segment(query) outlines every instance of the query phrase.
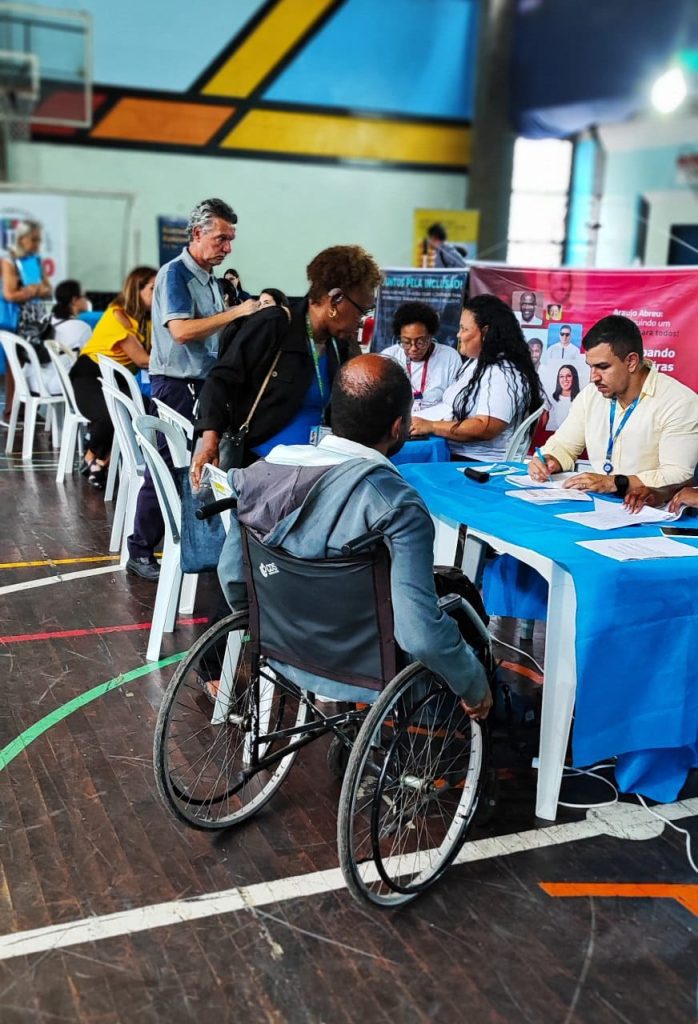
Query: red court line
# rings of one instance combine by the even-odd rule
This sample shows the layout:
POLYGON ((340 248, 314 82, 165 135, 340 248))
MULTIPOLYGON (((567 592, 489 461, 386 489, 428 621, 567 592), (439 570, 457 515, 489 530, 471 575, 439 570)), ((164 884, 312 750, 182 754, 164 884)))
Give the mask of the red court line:
MULTIPOLYGON (((42 640, 83 637, 93 635, 102 635, 110 633, 151 629, 152 622, 147 622, 83 629, 51 631, 40 633, 0 636, 0 643, 18 643, 42 640)), ((208 617, 178 619, 176 624, 185 626, 208 623, 208 617)))

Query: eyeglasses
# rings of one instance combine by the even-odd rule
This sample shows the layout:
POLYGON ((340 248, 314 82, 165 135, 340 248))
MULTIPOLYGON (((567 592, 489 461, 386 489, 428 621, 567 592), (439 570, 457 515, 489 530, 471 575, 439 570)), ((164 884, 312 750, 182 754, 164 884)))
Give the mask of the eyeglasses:
POLYGON ((560 332, 560 337, 571 337, 571 332, 566 332, 562 331, 564 332, 560 332))
POLYGON ((428 347, 431 341, 430 336, 421 336, 414 338, 405 338, 401 337, 398 339, 401 346, 406 349, 411 348, 420 349, 428 347))
POLYGON ((347 300, 361 313, 362 317, 366 317, 373 314, 375 311, 375 306, 371 306, 367 308, 365 308, 360 305, 348 295, 346 293, 342 293, 342 298, 347 300))

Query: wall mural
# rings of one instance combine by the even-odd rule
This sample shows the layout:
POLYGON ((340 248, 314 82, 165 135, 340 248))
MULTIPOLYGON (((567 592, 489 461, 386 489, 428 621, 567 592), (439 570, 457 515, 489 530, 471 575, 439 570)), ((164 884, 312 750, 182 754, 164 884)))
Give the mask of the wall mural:
MULTIPOLYGON (((385 0, 380 6, 370 0, 268 0, 259 6, 232 39, 186 88, 170 91, 101 83, 98 47, 91 129, 33 127, 33 139, 61 143, 187 152, 227 157, 325 162, 358 162, 462 173, 470 162, 476 0, 385 0)), ((148 37, 149 60, 163 63, 163 81, 167 83, 167 50, 148 37)), ((92 3, 96 41, 108 11, 96 0, 92 3)), ((43 105, 56 107, 60 99, 58 86, 54 93, 44 91, 43 105)), ((213 26, 220 34, 222 18, 213 26)))

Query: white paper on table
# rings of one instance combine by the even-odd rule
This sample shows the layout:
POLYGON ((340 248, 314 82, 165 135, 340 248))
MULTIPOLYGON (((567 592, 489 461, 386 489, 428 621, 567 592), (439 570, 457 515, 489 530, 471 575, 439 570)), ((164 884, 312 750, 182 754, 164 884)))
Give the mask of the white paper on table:
POLYGON ((557 518, 572 522, 598 530, 612 530, 631 526, 673 521, 679 518, 682 513, 683 509, 677 513, 670 513, 664 508, 657 509, 646 506, 637 513, 631 513, 623 504, 606 501, 595 497, 594 501, 595 507, 593 511, 582 513, 569 513, 557 514, 557 518))
POLYGON ((591 496, 584 492, 569 489, 557 488, 532 488, 505 492, 505 496, 516 498, 537 505, 541 505, 564 501, 587 502, 591 500, 591 496))
POLYGON ((540 482, 532 478, 527 474, 516 473, 506 477, 506 482, 516 486, 529 489, 536 488, 559 488, 567 480, 580 474, 576 471, 569 471, 567 472, 561 472, 553 475, 550 480, 540 482))
POLYGON ((608 539, 593 541, 576 541, 578 545, 618 561, 625 561, 698 556, 698 547, 676 541, 670 538, 662 537, 649 537, 651 538, 608 539))

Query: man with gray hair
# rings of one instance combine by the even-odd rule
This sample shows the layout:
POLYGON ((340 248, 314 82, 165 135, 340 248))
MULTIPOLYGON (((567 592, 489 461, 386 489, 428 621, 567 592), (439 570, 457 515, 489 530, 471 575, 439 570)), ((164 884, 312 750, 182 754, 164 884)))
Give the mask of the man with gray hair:
MULTIPOLYGON (((202 200, 192 211, 188 227, 189 243, 176 258, 161 267, 156 279, 152 304, 152 348, 150 359, 151 394, 193 421, 195 403, 207 374, 217 359, 219 332, 234 319, 250 314, 259 308, 258 301, 250 299, 235 307, 225 310, 221 289, 212 272, 229 255, 236 232, 237 216, 232 208, 220 198, 202 200)), ((153 483, 147 471, 139 494, 133 533, 128 539, 129 557, 126 566, 127 572, 152 581, 159 578, 159 566, 153 553, 163 534, 164 527, 153 483)), ((169 463, 167 448, 162 444, 161 452, 169 463)))

